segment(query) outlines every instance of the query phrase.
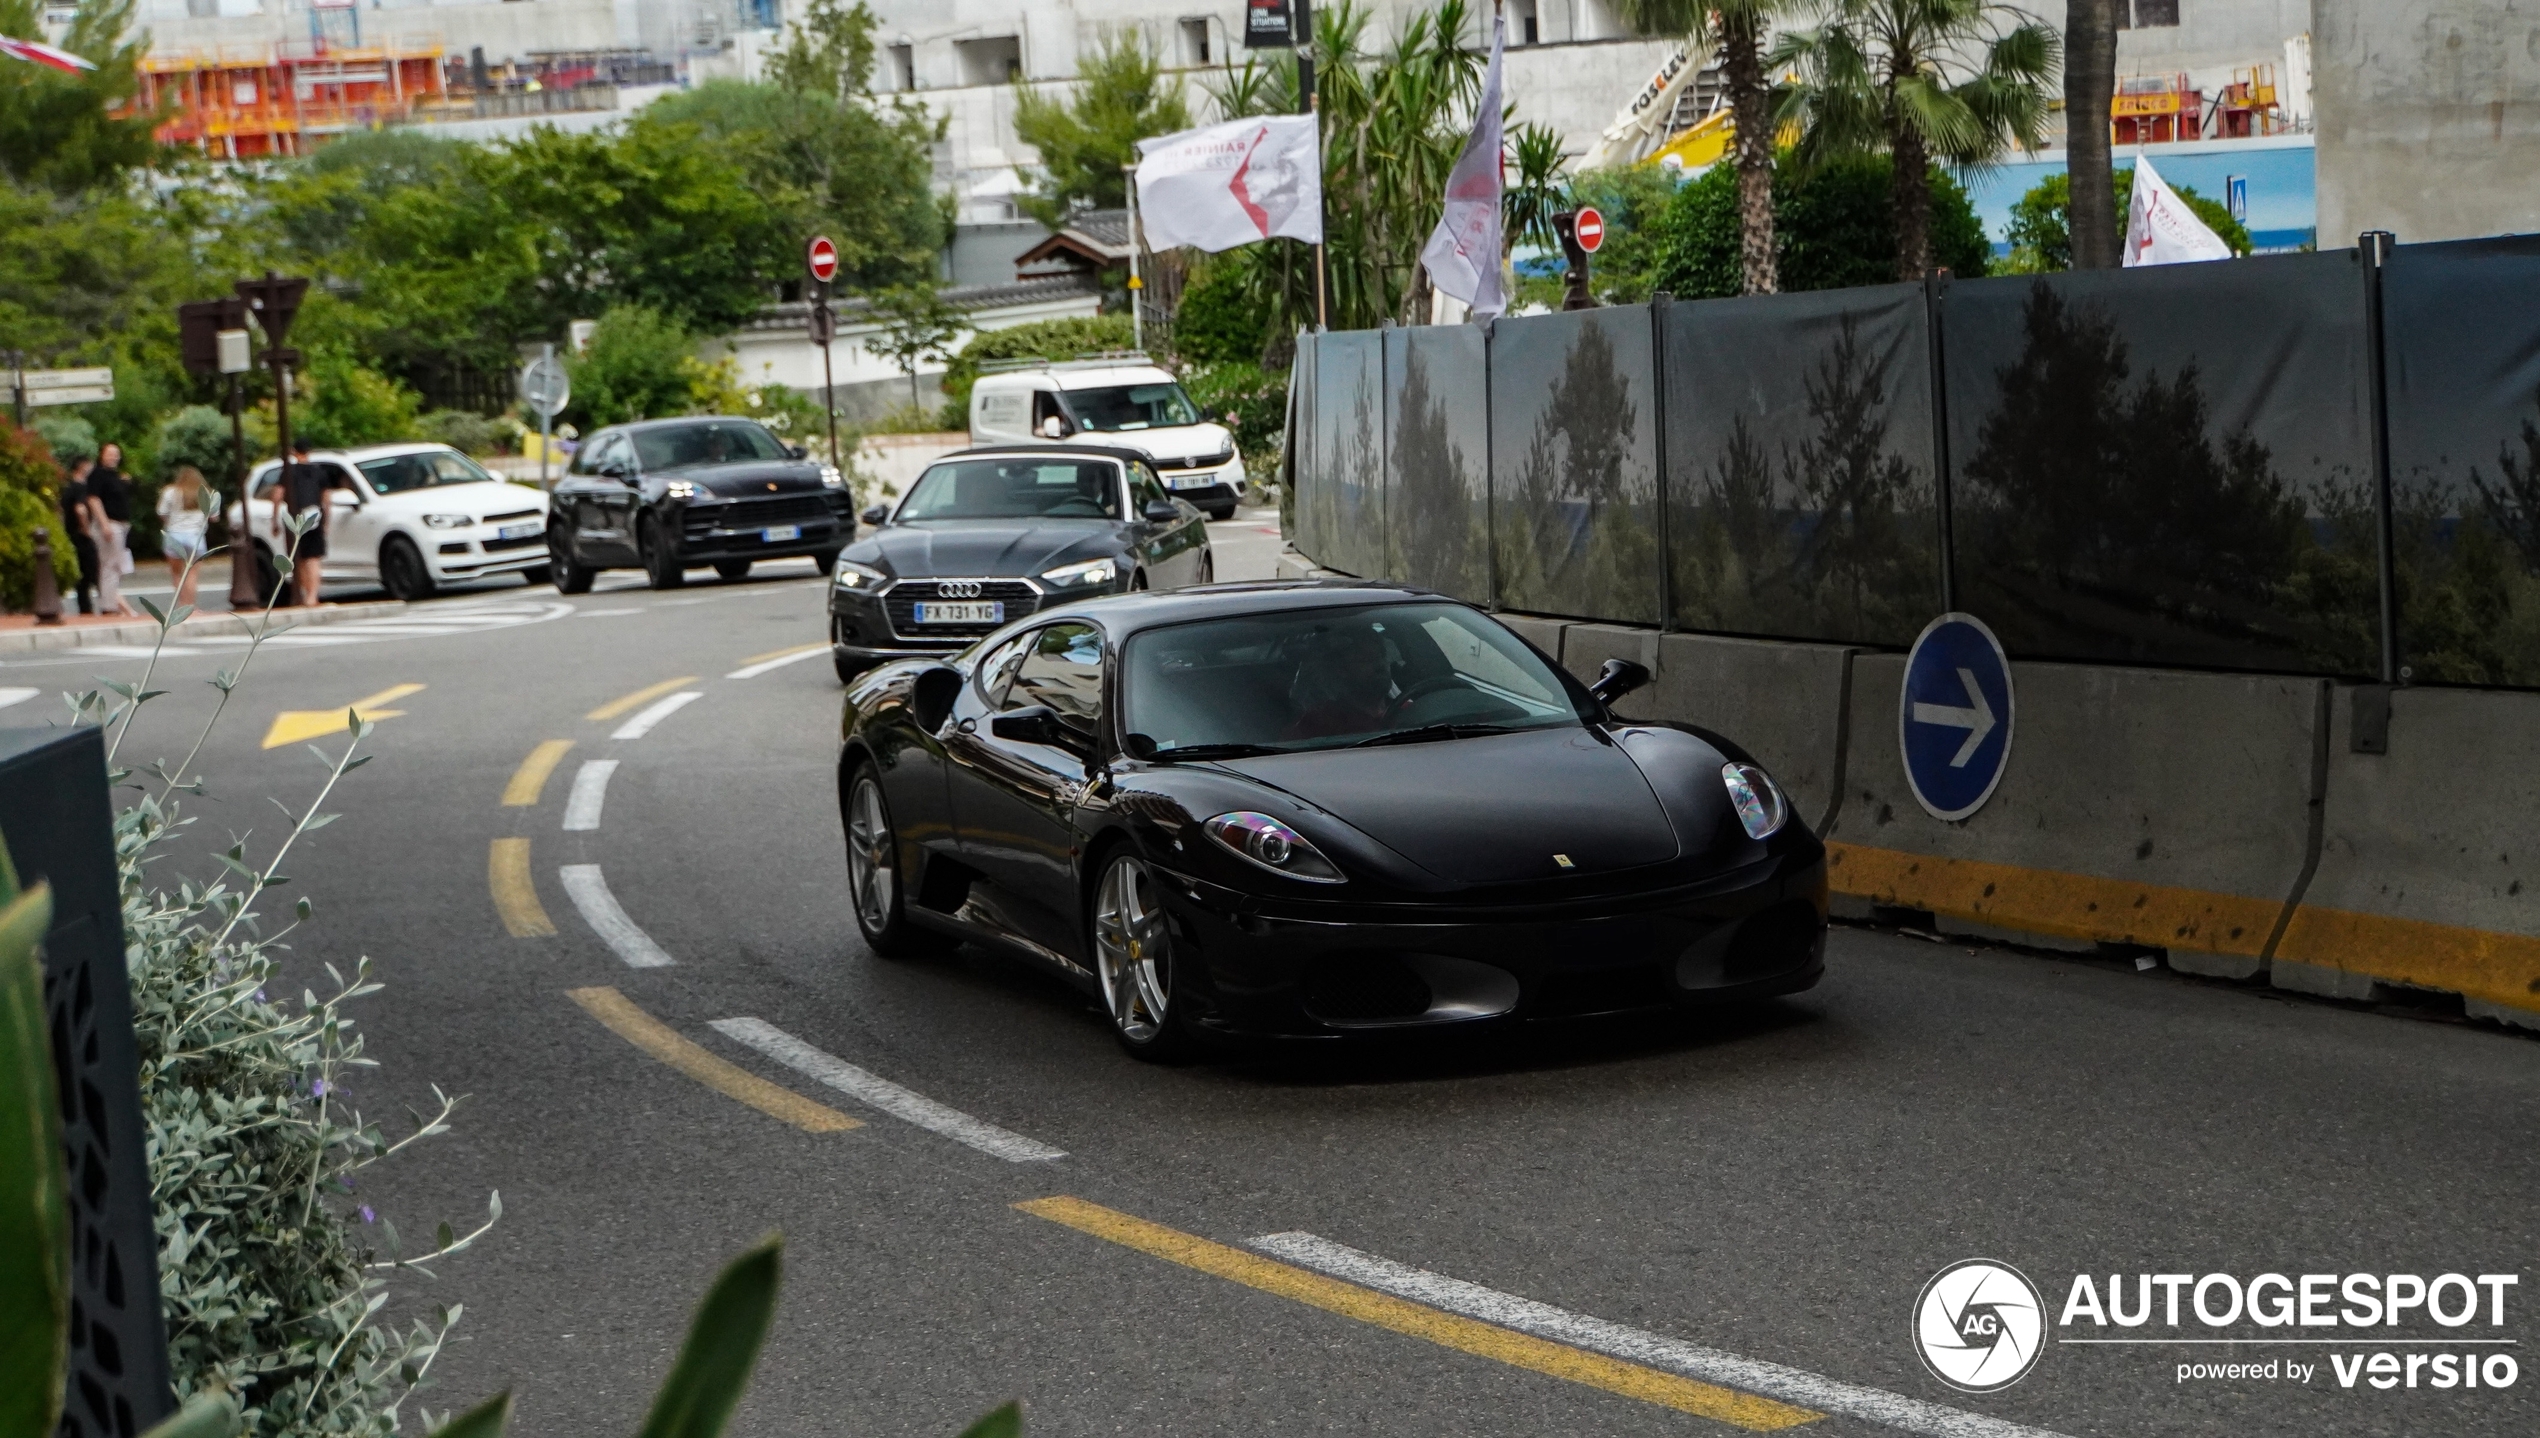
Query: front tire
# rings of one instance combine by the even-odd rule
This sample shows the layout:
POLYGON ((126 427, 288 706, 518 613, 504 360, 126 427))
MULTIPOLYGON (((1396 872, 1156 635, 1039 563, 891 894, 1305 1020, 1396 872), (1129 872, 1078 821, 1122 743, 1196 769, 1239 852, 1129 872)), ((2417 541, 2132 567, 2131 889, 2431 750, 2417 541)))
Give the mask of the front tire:
POLYGON ((1175 1002, 1176 971, 1168 920, 1162 904, 1161 886, 1142 859, 1125 850, 1110 856, 1094 888, 1087 917, 1091 948, 1116 1039, 1131 1056, 1146 1062, 1176 1063, 1193 1057, 1196 1045, 1183 1006, 1175 1002))
POLYGON ((638 524, 638 545, 652 590, 667 590, 681 587, 685 581, 685 568, 666 540, 657 521, 649 515, 638 524))
POLYGON ((384 587, 393 599, 410 602, 431 598, 437 587, 421 554, 412 541, 401 535, 393 535, 383 544, 379 559, 379 569, 384 587))
POLYGON ((871 764, 862 764, 853 772, 844 813, 850 886, 849 895, 860 934, 873 952, 885 958, 910 958, 943 951, 951 946, 942 936, 916 928, 907 918, 897 843, 888 805, 871 764))

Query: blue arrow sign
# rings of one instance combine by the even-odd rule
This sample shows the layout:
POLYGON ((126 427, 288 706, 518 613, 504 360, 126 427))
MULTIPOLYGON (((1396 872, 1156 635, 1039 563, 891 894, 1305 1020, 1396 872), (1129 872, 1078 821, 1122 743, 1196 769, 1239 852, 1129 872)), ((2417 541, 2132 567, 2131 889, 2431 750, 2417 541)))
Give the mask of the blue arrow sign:
POLYGON ((1947 613, 1934 620, 1919 636, 1908 657, 1900 696, 1899 728, 1901 756, 1917 801, 1938 820, 1953 821, 1971 816, 1987 802, 2006 769, 2013 729, 2014 697, 2008 665, 1998 639, 1982 621, 1963 613, 1947 613))

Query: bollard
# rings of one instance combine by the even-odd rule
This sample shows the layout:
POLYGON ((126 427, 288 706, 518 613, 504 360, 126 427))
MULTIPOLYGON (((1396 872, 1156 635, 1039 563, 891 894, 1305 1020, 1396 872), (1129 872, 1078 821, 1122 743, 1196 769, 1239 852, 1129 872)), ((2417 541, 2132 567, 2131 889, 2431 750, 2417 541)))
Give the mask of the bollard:
POLYGON ((32 532, 32 609, 37 626, 59 626, 62 622, 60 599, 54 569, 54 557, 47 527, 36 527, 32 532))

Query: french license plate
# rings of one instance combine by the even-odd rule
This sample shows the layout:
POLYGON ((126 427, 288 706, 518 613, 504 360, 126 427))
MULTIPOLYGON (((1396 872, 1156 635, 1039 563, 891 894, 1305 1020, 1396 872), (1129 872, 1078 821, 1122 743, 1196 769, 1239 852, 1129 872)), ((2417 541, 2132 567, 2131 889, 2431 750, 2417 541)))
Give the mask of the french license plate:
POLYGON ((800 537, 801 530, 799 525, 790 525, 765 528, 761 532, 762 541, 770 543, 792 540, 800 537))
POLYGON ((1003 622, 1003 605, 1001 601, 977 602, 920 602, 915 605, 917 623, 924 624, 980 624, 997 625, 1003 622))
POLYGON ((1211 472, 1172 477, 1168 482, 1170 488, 1177 490, 1193 489, 1206 487, 1216 482, 1216 475, 1211 472))
POLYGON ((497 539, 506 541, 531 538, 541 534, 541 526, 535 522, 504 525, 497 530, 497 539))

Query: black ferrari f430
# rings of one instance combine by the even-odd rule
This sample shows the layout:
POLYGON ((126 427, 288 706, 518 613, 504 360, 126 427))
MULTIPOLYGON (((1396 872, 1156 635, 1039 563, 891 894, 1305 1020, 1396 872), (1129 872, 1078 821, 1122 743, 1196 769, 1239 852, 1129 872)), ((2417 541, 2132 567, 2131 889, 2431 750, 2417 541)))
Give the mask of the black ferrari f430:
POLYGON ((1619 721, 1607 705, 1649 676, 1623 660, 1585 686, 1480 610, 1411 587, 1329 582, 1231 585, 1090 599, 1042 610, 946 658, 895 662, 860 675, 847 694, 838 776, 854 916, 870 948, 889 957, 974 939, 1044 962, 1102 1002, 1124 1047, 1143 1058, 1182 1056, 1211 1033, 1333 1038, 1369 1031, 1656 1009, 1804 990, 1823 973, 1827 856, 1767 773, 1728 739, 1682 726, 1619 721))

